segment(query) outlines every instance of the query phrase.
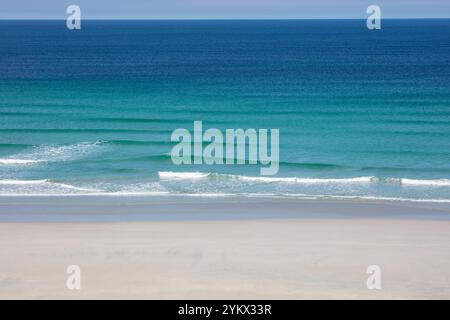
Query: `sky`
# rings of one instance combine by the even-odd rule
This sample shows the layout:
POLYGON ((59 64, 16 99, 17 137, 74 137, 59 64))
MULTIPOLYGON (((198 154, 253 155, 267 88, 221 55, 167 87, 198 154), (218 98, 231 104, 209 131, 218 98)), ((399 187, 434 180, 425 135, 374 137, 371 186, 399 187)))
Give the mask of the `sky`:
POLYGON ((81 7, 82 19, 322 19, 340 19, 344 18, 357 19, 367 19, 366 8, 372 4, 380 5, 382 18, 450 18, 450 0, 308 0, 169 0, 34 0, 0 0, 0 19, 67 19, 66 9, 68 5, 75 4, 81 7))

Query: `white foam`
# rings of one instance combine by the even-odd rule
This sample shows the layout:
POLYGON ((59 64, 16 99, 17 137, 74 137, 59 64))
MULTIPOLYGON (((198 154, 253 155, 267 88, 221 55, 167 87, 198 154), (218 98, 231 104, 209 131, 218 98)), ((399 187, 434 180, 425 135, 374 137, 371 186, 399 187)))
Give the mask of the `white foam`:
POLYGON ((342 183, 371 183, 375 178, 371 176, 369 177, 341 178, 310 178, 288 177, 265 177, 249 176, 235 175, 211 173, 197 172, 158 172, 160 179, 168 180, 172 179, 177 180, 193 180, 204 179, 210 177, 222 178, 230 180, 237 180, 253 182, 270 183, 287 183, 310 184, 342 183))
POLYGON ((3 158, 1 159, 0 160, 0 165, 27 165, 39 163, 44 161, 37 160, 21 159, 7 158, 3 158))
POLYGON ((47 179, 41 180, 11 180, 5 179, 7 180, 0 180, 0 185, 33 185, 47 183, 48 181, 47 179))
POLYGON ((120 196, 161 196, 170 195, 170 192, 166 191, 118 191, 116 192, 105 192, 101 193, 89 194, 90 195, 101 195, 120 196))
POLYGON ((222 178, 225 180, 235 180, 251 182, 270 183, 304 184, 357 184, 376 183, 399 184, 406 186, 450 186, 450 179, 421 180, 404 178, 386 178, 382 179, 372 176, 366 176, 346 178, 314 178, 292 177, 279 177, 257 176, 250 176, 214 173, 202 172, 159 172, 159 178, 166 180, 196 180, 208 178, 222 178))
POLYGON ((429 199, 375 196, 350 196, 338 195, 316 194, 284 193, 211 193, 206 192, 202 193, 180 193, 167 191, 158 184, 152 183, 146 183, 123 186, 122 190, 109 191, 98 188, 91 188, 75 186, 66 183, 54 182, 47 179, 41 180, 0 180, 0 196, 100 196, 160 196, 213 197, 237 197, 241 196, 246 197, 285 198, 304 199, 311 199, 362 200, 385 201, 399 201, 441 203, 450 203, 450 199, 429 199))
POLYGON ((90 188, 79 187, 67 184, 61 183, 55 183, 47 182, 59 187, 68 189, 73 190, 79 191, 94 192, 102 192, 103 190, 96 189, 90 188))
POLYGON ((182 196, 195 197, 228 197, 239 196, 239 194, 229 193, 187 193, 185 194, 171 194, 174 195, 182 196))
POLYGON ((22 197, 26 196, 37 197, 66 197, 89 196, 116 196, 120 197, 125 196, 159 196, 182 197, 236 197, 259 198, 272 198, 277 199, 286 198, 306 200, 325 200, 329 199, 336 200, 374 201, 405 202, 438 203, 450 203, 450 199, 422 199, 412 198, 390 197, 362 196, 344 196, 322 195, 292 194, 253 193, 200 193, 196 194, 190 193, 175 193, 154 191, 140 192, 130 192, 123 191, 119 192, 101 192, 79 193, 0 193, 0 197, 22 197))
POLYGON ((403 178, 402 180, 401 178, 401 182, 403 185, 422 186, 450 186, 450 180, 446 179, 426 180, 420 180, 403 178))
POLYGON ((356 196, 331 195, 311 194, 297 194, 294 193, 290 194, 275 194, 272 196, 277 198, 281 197, 290 198, 313 199, 318 200, 324 199, 347 200, 357 200, 382 201, 405 202, 416 202, 445 203, 450 203, 450 199, 438 199, 432 198, 428 199, 420 198, 411 198, 393 197, 371 196, 356 196))
POLYGON ((73 160, 82 158, 99 149, 97 147, 103 144, 100 140, 95 142, 84 142, 68 145, 45 145, 37 146, 28 151, 17 154, 13 157, 0 159, 0 165, 27 165, 45 162, 55 162, 73 160))
POLYGON ((0 193, 7 194, 21 194, 25 195, 34 194, 44 194, 76 192, 103 192, 103 190, 83 187, 74 186, 69 184, 57 182, 53 182, 47 179, 39 180, 7 180, 0 180, 0 193))
POLYGON ((238 180, 248 181, 263 182, 267 183, 276 182, 286 183, 307 184, 316 184, 339 183, 369 183, 373 181, 374 177, 366 177, 344 178, 329 178, 331 179, 323 178, 308 178, 286 177, 257 177, 241 176, 237 176, 238 180))
POLYGON ((203 179, 208 177, 209 173, 193 172, 158 172, 160 178, 163 179, 188 179, 190 180, 203 179))
POLYGON ((98 183, 87 186, 78 186, 66 183, 52 181, 48 179, 38 180, 0 180, 0 195, 6 196, 10 195, 23 196, 43 196, 74 195, 116 195, 120 196, 135 195, 166 195, 170 193, 157 182, 136 183, 123 185, 119 185, 107 183, 98 183))

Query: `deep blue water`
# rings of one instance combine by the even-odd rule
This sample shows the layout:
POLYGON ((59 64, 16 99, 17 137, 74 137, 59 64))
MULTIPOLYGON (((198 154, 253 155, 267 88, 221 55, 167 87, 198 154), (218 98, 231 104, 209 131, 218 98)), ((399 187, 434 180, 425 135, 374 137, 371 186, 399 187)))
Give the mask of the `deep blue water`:
POLYGON ((223 194, 268 194, 294 196, 333 196, 450 200, 450 20, 383 20, 382 30, 368 30, 363 20, 275 20, 271 21, 83 21, 81 31, 66 30, 65 21, 0 21, 0 194, 66 194, 120 192, 124 193, 223 194), (170 141, 171 131, 180 127, 192 130, 194 120, 202 120, 204 128, 278 128, 280 132, 280 170, 277 176, 259 177, 259 165, 174 166, 169 155, 173 145, 170 141), (200 172, 195 175, 166 174, 168 172, 200 172))

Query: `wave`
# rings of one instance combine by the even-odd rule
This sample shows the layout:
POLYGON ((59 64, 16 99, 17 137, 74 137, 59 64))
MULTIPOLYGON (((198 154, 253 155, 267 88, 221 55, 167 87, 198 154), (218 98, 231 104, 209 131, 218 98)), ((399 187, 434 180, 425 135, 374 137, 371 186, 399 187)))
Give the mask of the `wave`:
POLYGON ((42 145, 33 147, 31 150, 17 154, 8 158, 0 158, 0 165, 26 165, 52 162, 56 162, 74 160, 85 157, 95 151, 102 143, 100 140, 95 142, 84 142, 67 145, 42 145))
POLYGON ((169 172, 158 172, 160 179, 173 179, 178 180, 183 179, 194 180, 203 179, 226 180, 235 180, 255 182, 271 183, 275 182, 288 183, 358 183, 364 183, 371 182, 374 177, 366 177, 344 178, 321 179, 317 178, 309 178, 287 177, 259 177, 214 173, 192 172, 169 172))
POLYGON ((8 193, 17 193, 17 192, 25 194, 40 193, 49 193, 62 192, 64 193, 68 191, 93 192, 102 192, 103 190, 75 186, 68 184, 59 182, 55 182, 48 179, 36 180, 7 180, 0 180, 0 190, 5 191, 8 193), (8 186, 6 190, 2 190, 2 186, 8 186))
POLYGON ((166 123, 173 124, 182 123, 187 124, 191 123, 191 121, 183 119, 173 119, 167 118, 169 119, 153 118, 127 118, 119 117, 121 118, 113 117, 101 117, 97 118, 88 118, 84 120, 91 121, 109 122, 128 123, 166 123))
POLYGON ((12 128, 2 128, 0 131, 2 133, 59 133, 63 134, 72 133, 139 133, 160 134, 164 134, 169 135, 173 132, 170 130, 145 129, 125 129, 103 128, 85 128, 87 129, 75 128, 60 129, 56 128, 33 128, 28 129, 12 128))
POLYGON ((18 180, 7 179, 3 180, 0 180, 0 196, 55 196, 62 195, 66 196, 73 195, 116 195, 120 196, 129 195, 166 195, 170 193, 156 182, 144 183, 137 183, 125 185, 103 184, 101 183, 86 187, 87 186, 76 186, 71 184, 55 181, 49 179, 33 180, 18 180))
POLYGON ((446 179, 426 180, 420 180, 403 178, 402 180, 401 178, 401 183, 405 185, 420 186, 450 186, 450 180, 446 179))
POLYGON ((0 158, 0 165, 25 165, 34 164, 42 162, 43 161, 37 160, 17 159, 11 158, 13 159, 5 158, 7 159, 0 158))
POLYGON ((174 180, 183 179, 187 179, 191 180, 194 179, 194 180, 207 178, 210 174, 209 173, 191 172, 158 172, 160 179, 176 179, 174 180))
POLYGON ((155 189, 155 185, 151 183, 124 186, 124 189, 111 191, 106 190, 74 186, 69 184, 44 179, 42 180, 0 180, 0 197, 29 196, 49 197, 60 196, 159 196, 182 197, 208 197, 212 198, 225 197, 269 198, 279 199, 320 200, 341 200, 382 201, 407 202, 450 203, 450 199, 430 199, 395 197, 360 195, 351 196, 339 195, 314 194, 292 193, 252 193, 200 192, 196 193, 186 192, 173 192, 155 189), (3 186, 9 186, 5 191, 3 186), (18 188, 10 188, 15 186, 18 188))
MULTIPOLYGON (((16 112, 6 111, 2 111, 2 115, 9 116, 30 116, 34 117, 39 116, 45 116, 56 115, 60 116, 60 113, 56 113, 38 112, 16 112)), ((2 105, 5 105, 3 102, 2 105)))
POLYGON ((151 140, 147 141, 139 140, 107 140, 101 142, 105 144, 118 145, 165 145, 170 146, 174 144, 174 142, 169 141, 151 140))
POLYGON ((40 180, 11 180, 8 179, 4 180, 0 180, 0 185, 31 185, 42 184, 47 182, 50 181, 46 179, 40 180))
POLYGON ((254 194, 238 194, 241 196, 255 197, 274 198, 302 199, 317 200, 358 200, 381 201, 408 202, 441 203, 450 203, 450 199, 442 199, 432 198, 428 199, 424 198, 415 198, 393 197, 373 196, 365 195, 367 196, 357 195, 353 196, 335 195, 313 194, 284 193, 283 194, 263 193, 256 193, 254 194))
MULTIPOLYGON (((325 199, 391 201, 436 202, 449 203, 450 199, 440 198, 430 198, 402 197, 374 195, 342 195, 307 193, 281 192, 264 192, 220 191, 199 190, 195 192, 190 189, 172 190, 164 188, 165 186, 156 181, 148 182, 128 183, 123 185, 119 185, 108 183, 95 183, 88 186, 76 186, 65 182, 53 181, 49 179, 33 180, 6 180, 0 180, 0 196, 175 196, 198 197, 253 197, 276 198, 307 199, 314 199, 318 200, 325 199)), ((182 179, 196 180, 201 179, 217 178, 217 174, 214 176, 208 173, 194 172, 159 172, 161 179, 177 180, 182 179)), ((313 179, 315 184, 317 180, 321 182, 339 180, 339 183, 346 181, 346 183, 363 183, 367 182, 369 177, 359 177, 361 178, 344 179, 313 179)), ((245 177, 248 178, 260 178, 258 177, 245 177)), ((303 183, 309 180, 301 180, 303 183)), ((408 179, 406 183, 412 183, 408 179)), ((450 183, 450 181, 443 181, 446 183, 450 183)), ((377 180, 370 180, 371 183, 377 180)), ((242 179, 241 175, 238 179, 242 179)))
MULTIPOLYGON (((129 157, 117 158, 110 158, 92 159, 88 160, 82 159, 81 161, 85 163, 110 163, 133 162, 140 161, 149 162, 164 163, 168 163, 172 160, 171 159, 170 155, 152 155, 148 156, 129 157)), ((135 169, 133 168, 124 168, 119 170, 125 170, 131 172, 135 171, 135 169)))
POLYGON ((421 167, 385 167, 381 166, 379 167, 363 167, 359 169, 362 171, 373 171, 375 170, 388 172, 386 171, 393 172, 416 172, 420 173, 429 172, 446 173, 450 172, 450 168, 436 167, 429 168, 421 167))
MULTIPOLYGON (((354 117, 366 116, 368 110, 360 110, 356 109, 339 111, 335 111, 330 109, 324 110, 277 110, 271 110, 271 112, 261 114, 258 109, 252 110, 235 110, 217 109, 203 110, 205 109, 187 110, 176 109, 172 111, 179 115, 190 115, 194 114, 207 115, 212 115, 216 117, 207 122, 213 122, 216 118, 217 116, 226 115, 237 116, 239 119, 243 115, 257 116, 263 119, 266 117, 271 118, 278 116, 294 116, 298 115, 303 116, 321 116, 330 117, 349 118, 349 116, 356 116, 354 117)), ((436 110, 417 111, 405 110, 387 111, 375 110, 372 115, 373 117, 384 116, 392 116, 393 114, 397 116, 417 116, 421 117, 426 116, 439 116, 443 117, 450 116, 450 111, 436 110)), ((423 102, 420 104, 423 106, 423 102)), ((434 103, 433 106, 437 106, 434 103)))
POLYGON ((66 145, 46 145, 37 147, 31 152, 29 156, 37 159, 51 162, 60 161, 65 161, 80 158, 92 153, 98 149, 98 147, 102 145, 102 141, 97 141, 93 142, 83 142, 74 144, 66 145))
MULTIPOLYGON (((118 162, 141 161, 146 161, 166 163, 170 163, 172 159, 170 153, 163 154, 159 154, 144 156, 129 157, 117 158, 110 158, 90 160, 93 162, 118 162)), ((299 168, 315 170, 326 170, 350 168, 344 166, 332 164, 320 163, 303 163, 285 162, 281 161, 283 162, 279 162, 280 166, 294 167, 299 168)), ((112 144, 111 141, 101 141, 101 144, 112 144)), ((135 143, 131 141, 124 144, 129 144, 131 145, 135 143)), ((197 158, 199 159, 206 160, 203 156, 202 158, 197 158)), ((141 144, 147 144, 144 140, 141 144)), ((147 143, 152 145, 152 142, 147 143)), ((197 157, 191 157, 194 159, 197 157)), ((139 142, 135 144, 140 144, 139 142)))
POLYGON ((356 183, 361 184, 379 183, 390 184, 399 184, 407 186, 427 186, 431 187, 442 186, 450 186, 450 180, 446 179, 434 179, 422 180, 403 178, 380 178, 372 176, 353 177, 345 178, 316 178, 294 177, 277 177, 255 176, 250 176, 202 172, 158 172, 160 179, 165 180, 198 180, 202 179, 217 180, 234 180, 251 182, 268 183, 304 184, 352 184, 356 183))
POLYGON ((282 166, 300 168, 309 169, 313 169, 317 170, 322 169, 343 169, 350 168, 349 166, 339 165, 340 164, 320 163, 303 163, 293 162, 281 161, 278 163, 282 166))
POLYGON ((368 183, 372 181, 375 177, 366 177, 344 178, 332 178, 328 179, 320 178, 308 178, 286 177, 275 178, 265 177, 257 177, 241 176, 237 176, 238 180, 246 181, 259 182, 269 183, 276 182, 286 183, 307 184, 316 184, 339 183, 368 183))
MULTIPOLYGON (((307 169, 312 169, 317 170, 324 169, 322 170, 333 169, 340 169, 351 168, 343 165, 336 164, 324 163, 312 163, 304 162, 306 163, 298 162, 281 161, 277 164, 284 167, 291 167, 307 169)), ((165 154, 153 155, 151 156, 138 158, 141 159, 145 159, 145 158, 153 160, 161 160, 166 161, 171 160, 171 156, 170 152, 165 154)), ((208 157, 198 157, 198 159, 204 160, 208 160, 208 157)), ((234 158, 230 160, 232 160, 235 162, 239 160, 234 158)), ((230 159, 224 158, 224 162, 230 159)), ((247 162, 249 161, 245 159, 240 159, 247 162)), ((197 157, 192 157, 192 159, 196 159, 197 157)))
MULTIPOLYGON (((335 164, 321 163, 310 163, 290 162, 283 161, 279 162, 280 166, 292 167, 299 168, 315 170, 340 169, 347 168, 347 167, 335 164)), ((169 152, 164 154, 159 154, 147 156, 137 157, 131 158, 115 159, 121 161, 133 161, 131 160, 143 161, 145 160, 157 162, 169 162, 173 160, 169 152)), ((206 160, 208 158, 202 157, 197 159, 206 160)), ((191 158, 195 159, 198 157, 193 157, 191 158)), ((224 159, 224 162, 228 160, 224 159)), ((234 158, 233 161, 237 161, 234 158)), ((244 160, 248 162, 245 158, 244 160)))

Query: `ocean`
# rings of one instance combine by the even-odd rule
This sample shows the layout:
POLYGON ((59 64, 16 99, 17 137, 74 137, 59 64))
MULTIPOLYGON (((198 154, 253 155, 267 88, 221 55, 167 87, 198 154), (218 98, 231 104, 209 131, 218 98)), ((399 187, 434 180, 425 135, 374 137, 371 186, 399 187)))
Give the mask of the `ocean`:
POLYGON ((383 20, 381 30, 367 30, 365 20, 306 20, 82 21, 82 30, 68 30, 64 21, 0 21, 0 195, 125 195, 260 196, 309 198, 382 199, 450 202, 450 19, 423 20, 383 20), (204 128, 280 129, 280 166, 276 176, 259 176, 260 165, 174 165, 171 160, 171 133, 178 128, 193 130, 193 121, 202 121, 204 128))

